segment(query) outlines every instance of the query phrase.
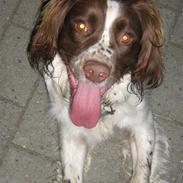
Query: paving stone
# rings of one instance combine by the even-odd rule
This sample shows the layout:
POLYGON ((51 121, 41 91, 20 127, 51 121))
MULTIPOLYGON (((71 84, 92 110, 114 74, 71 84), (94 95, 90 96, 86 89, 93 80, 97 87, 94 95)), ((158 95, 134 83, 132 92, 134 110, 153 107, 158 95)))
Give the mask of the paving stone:
POLYGON ((164 130, 164 132, 168 139, 169 146, 169 150, 170 156, 168 165, 167 170, 168 170, 167 177, 167 182, 174 183, 182 183, 183 179, 182 179, 178 181, 178 180, 183 174, 183 165, 181 162, 183 159, 183 124, 178 124, 177 122, 173 121, 166 120, 161 118, 158 118, 156 119, 160 127, 161 126, 164 130))
POLYGON ((53 168, 52 163, 44 159, 35 156, 23 151, 14 148, 10 148, 10 149, 4 161, 2 166, 0 168, 0 183, 51 183, 51 177, 53 174, 53 168))
POLYGON ((162 86, 157 89, 155 89, 152 96, 153 110, 156 113, 166 117, 170 117, 177 120, 182 122, 183 124, 183 116, 182 112, 183 106, 183 91, 182 93, 183 87, 183 64, 182 66, 183 51, 181 48, 177 48, 173 46, 170 46, 168 51, 167 56, 164 61, 165 63, 165 78, 163 83, 162 86))
POLYGON ((17 129, 17 122, 19 115, 21 111, 21 108, 17 107, 14 105, 1 101, 0 102, 0 117, 1 115, 0 122, 0 164, 2 160, 5 152, 7 150, 7 146, 9 141, 15 133, 17 129))
POLYGON ((43 82, 41 82, 26 112, 21 125, 17 133, 13 142, 16 144, 20 145, 25 148, 27 148, 31 150, 50 157, 53 158, 58 159, 58 146, 57 137, 58 133, 56 129, 56 122, 52 119, 48 113, 48 105, 47 107, 48 102, 45 88, 43 82))
POLYGON ((0 38, 4 30, 5 26, 9 20, 19 0, 1 0, 0 3, 0 18, 1 16, 0 21, 0 38))
POLYGON ((176 9, 179 4, 180 0, 152 0, 160 6, 162 6, 170 8, 176 9))
POLYGON ((179 17, 178 18, 177 24, 176 25, 172 36, 171 37, 171 41, 177 44, 178 44, 183 47, 183 8, 182 6, 182 11, 179 17))
POLYGON ((0 91, 0 95, 11 100, 16 102, 23 106, 24 104, 25 106, 26 101, 29 96, 34 83, 37 78, 37 76, 32 70, 30 67, 26 58, 26 51, 27 41, 30 33, 20 28, 18 28, 14 26, 10 26, 8 31, 7 31, 1 46, 0 53, 0 61, 1 65, 0 70, 1 74, 0 81, 1 90, 0 91))
POLYGON ((13 19, 13 23, 14 22, 20 25, 25 27, 30 28, 32 29, 33 25, 33 24, 35 21, 35 16, 37 12, 38 8, 40 5, 41 0, 24 0, 20 5, 13 19))

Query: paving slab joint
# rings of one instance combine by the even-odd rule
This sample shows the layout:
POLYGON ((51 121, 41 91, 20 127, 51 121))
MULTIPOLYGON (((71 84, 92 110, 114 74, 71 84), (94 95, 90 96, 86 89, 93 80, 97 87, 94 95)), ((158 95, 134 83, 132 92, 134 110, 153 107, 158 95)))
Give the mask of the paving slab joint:
POLYGON ((0 161, 0 166, 2 165, 4 160, 6 157, 8 153, 7 153, 9 150, 9 148, 12 142, 15 137, 16 133, 20 127, 21 123, 23 120, 23 118, 28 107, 30 102, 33 97, 35 92, 39 85, 40 81, 40 77, 38 77, 38 78, 35 82, 32 90, 28 98, 24 107, 22 107, 22 111, 21 111, 17 121, 17 127, 15 131, 13 132, 8 140, 7 144, 5 148, 5 152, 3 153, 3 157, 1 163, 0 161))

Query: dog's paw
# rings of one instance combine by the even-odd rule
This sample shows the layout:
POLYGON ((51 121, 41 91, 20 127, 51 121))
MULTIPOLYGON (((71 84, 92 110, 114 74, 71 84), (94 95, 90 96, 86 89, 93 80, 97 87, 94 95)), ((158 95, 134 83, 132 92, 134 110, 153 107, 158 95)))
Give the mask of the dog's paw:
POLYGON ((77 178, 71 177, 73 178, 65 178, 63 181, 63 183, 81 183, 75 179, 77 178))
POLYGON ((132 177, 131 183, 150 183, 149 180, 149 179, 150 178, 141 176, 135 175, 137 176, 132 177))
POLYGON ((63 183, 71 183, 71 181, 69 180, 64 180, 63 183))
POLYGON ((64 170, 64 174, 63 183, 82 183, 82 176, 70 165, 68 166, 66 166, 64 170))
POLYGON ((81 176, 68 175, 70 176, 65 176, 64 180, 63 178, 63 183, 82 183, 82 181, 80 177, 81 176))

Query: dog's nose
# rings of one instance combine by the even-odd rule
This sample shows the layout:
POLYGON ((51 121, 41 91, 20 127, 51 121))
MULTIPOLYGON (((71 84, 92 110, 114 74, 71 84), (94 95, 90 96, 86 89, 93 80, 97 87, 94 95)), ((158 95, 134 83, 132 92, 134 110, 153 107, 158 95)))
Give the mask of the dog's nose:
POLYGON ((83 68, 84 72, 85 75, 88 80, 99 83, 105 80, 109 77, 110 73, 110 69, 111 70, 106 64, 100 63, 96 61, 88 61, 84 66, 83 68))

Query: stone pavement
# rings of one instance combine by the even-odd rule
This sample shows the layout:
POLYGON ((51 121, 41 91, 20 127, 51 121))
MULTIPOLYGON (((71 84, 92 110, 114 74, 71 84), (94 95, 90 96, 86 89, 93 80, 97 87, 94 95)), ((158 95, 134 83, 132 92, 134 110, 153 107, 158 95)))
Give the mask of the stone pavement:
MULTIPOLYGON (((47 98, 46 93, 42 79, 32 70, 31 70, 26 58, 26 47, 36 12, 41 0, 0 0, 0 87, 0 183, 51 183, 54 175, 54 162, 59 159, 57 132, 57 126, 53 119, 47 113, 47 98)), ((164 127, 167 136, 170 144, 170 157, 169 172, 166 180, 170 183, 183 183, 183 163, 181 164, 183 160, 183 0, 154 0, 160 8, 160 12, 164 18, 165 24, 165 47, 164 51, 165 73, 166 77, 163 85, 153 92, 152 101, 152 106, 155 117, 160 125, 164 127)), ((122 157, 121 148, 121 144, 119 135, 115 135, 114 137, 96 147, 92 155, 93 159, 91 169, 85 177, 87 183, 118 183, 123 182, 123 169, 121 161, 122 157)))

